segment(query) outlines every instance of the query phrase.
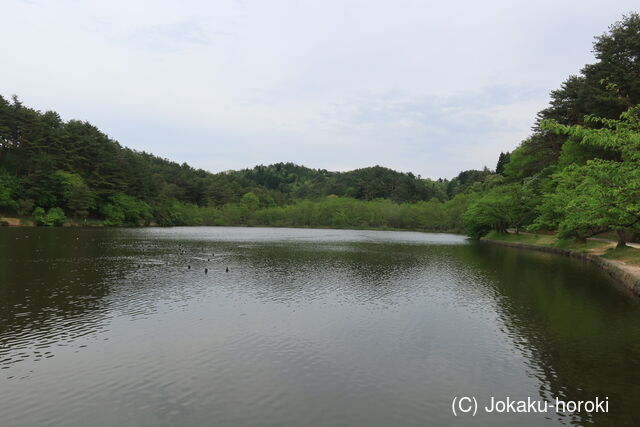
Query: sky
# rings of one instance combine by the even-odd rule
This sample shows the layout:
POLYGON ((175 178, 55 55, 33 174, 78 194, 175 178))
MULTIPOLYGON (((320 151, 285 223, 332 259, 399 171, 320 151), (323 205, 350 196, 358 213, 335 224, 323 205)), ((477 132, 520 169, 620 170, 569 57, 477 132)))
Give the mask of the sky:
POLYGON ((0 96, 17 95, 29 108, 57 111, 64 120, 87 120, 125 146, 214 172, 288 161, 314 168, 342 171, 378 165, 431 178, 451 178, 466 169, 494 168, 500 151, 511 151, 530 134, 536 113, 548 104, 549 92, 593 60, 592 41, 624 14, 638 9, 637 1, 445 1, 381 0, 263 1, 2 0, 0 7, 0 96))

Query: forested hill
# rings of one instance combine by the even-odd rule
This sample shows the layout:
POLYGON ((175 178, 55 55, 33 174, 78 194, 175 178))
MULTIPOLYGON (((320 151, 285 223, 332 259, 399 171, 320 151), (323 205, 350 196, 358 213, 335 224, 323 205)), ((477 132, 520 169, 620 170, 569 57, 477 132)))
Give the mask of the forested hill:
POLYGON ((468 235, 479 237, 491 230, 503 231, 509 228, 527 228, 532 231, 541 230, 556 230, 561 238, 576 238, 581 240, 598 233, 616 231, 621 245, 629 237, 640 233, 640 15, 632 13, 610 27, 608 32, 595 38, 593 46, 596 62, 584 66, 578 75, 571 76, 556 90, 552 91, 550 105, 538 114, 534 132, 512 152, 501 156, 500 174, 505 178, 500 184, 477 195, 465 213, 464 222, 468 235))
POLYGON ((111 225, 122 224, 134 225, 154 222, 165 225, 190 223, 176 213, 201 207, 215 208, 249 201, 258 208, 285 206, 300 200, 319 200, 329 195, 360 200, 386 199, 398 203, 434 200, 445 201, 489 174, 489 170, 464 172, 458 179, 434 181, 378 166, 346 172, 333 172, 309 168, 291 163, 283 163, 215 174, 123 147, 91 124, 76 120, 65 122, 53 111, 41 112, 23 105, 16 96, 9 100, 0 96, 0 212, 28 216, 33 214, 41 216, 53 209, 51 221, 56 217, 99 220, 111 225))
POLYGON ((551 93, 549 107, 539 112, 532 134, 512 152, 499 154, 495 170, 466 170, 451 180, 431 180, 377 166, 345 172, 333 172, 284 163, 216 174, 122 147, 89 123, 73 120, 64 123, 55 112, 40 112, 24 106, 16 97, 10 100, 0 97, 0 213, 33 217, 38 224, 55 225, 68 221, 109 225, 140 225, 154 223, 161 225, 247 225, 361 227, 385 227, 428 230, 463 230, 473 237, 480 237, 492 230, 505 231, 509 228, 558 231, 559 237, 580 239, 603 232, 617 231, 622 245, 627 237, 640 234, 640 15, 632 13, 613 25, 593 43, 596 62, 587 65, 551 93))
MULTIPOLYGON (((257 166, 252 169, 245 169, 235 174, 248 179, 257 186, 270 190, 278 191, 294 199, 318 198, 330 195, 353 198, 361 200, 388 199, 399 203, 429 200, 433 198, 444 200, 451 196, 455 186, 460 185, 458 177, 454 181, 455 185, 450 185, 450 181, 443 180, 433 181, 416 176, 411 173, 403 173, 379 166, 364 168, 346 172, 331 172, 324 170, 312 169, 290 163, 281 163, 268 166, 257 166)), ((474 170, 480 178, 484 172, 474 170)))

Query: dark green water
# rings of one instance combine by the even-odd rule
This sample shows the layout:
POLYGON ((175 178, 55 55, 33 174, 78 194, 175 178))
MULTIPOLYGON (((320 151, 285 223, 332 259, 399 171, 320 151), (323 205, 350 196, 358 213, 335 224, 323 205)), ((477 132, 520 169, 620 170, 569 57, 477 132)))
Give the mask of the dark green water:
POLYGON ((239 228, 109 229, 5 229, 0 229, 0 426, 316 426, 553 425, 564 424, 633 425, 640 421, 640 304, 594 267, 560 256, 467 242, 462 236, 397 232, 239 228), (454 417, 451 403, 455 396, 474 396, 483 407, 491 398, 588 400, 609 397, 608 414, 512 414, 488 414, 454 417))

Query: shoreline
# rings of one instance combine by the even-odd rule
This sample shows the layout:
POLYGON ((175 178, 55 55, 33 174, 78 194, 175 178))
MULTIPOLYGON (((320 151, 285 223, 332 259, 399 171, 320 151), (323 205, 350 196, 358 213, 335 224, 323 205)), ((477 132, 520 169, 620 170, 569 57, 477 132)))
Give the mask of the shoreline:
MULTIPOLYGON (((491 244, 557 254, 574 258, 594 264, 627 289, 631 291, 636 297, 640 297, 640 266, 629 265, 621 261, 604 258, 602 254, 568 249, 552 246, 527 243, 504 240, 499 240, 483 237, 478 241, 491 244)), ((459 230, 440 230, 436 231, 416 229, 402 229, 387 227, 356 227, 305 226, 283 225, 279 226, 271 225, 243 225, 228 225, 228 227, 234 227, 249 228, 253 227, 276 228, 297 228, 301 229, 310 228, 319 229, 352 230, 395 231, 454 234, 460 234, 459 230)), ((36 227, 35 222, 31 219, 15 217, 0 217, 0 221, 3 221, 6 228, 24 228, 36 227)), ((64 223, 63 228, 103 228, 105 225, 64 223)), ((132 228, 159 227, 155 224, 145 225, 132 228)), ((198 227, 201 225, 191 225, 186 227, 198 227)))
POLYGON ((461 230, 431 230, 412 228, 377 227, 355 226, 338 227, 318 225, 303 226, 289 225, 270 225, 254 224, 250 225, 244 224, 216 225, 181 225, 161 226, 154 223, 147 225, 128 225, 108 226, 101 224, 87 223, 89 224, 66 223, 58 227, 48 227, 36 225, 34 220, 25 218, 5 217, 0 217, 0 222, 4 220, 9 223, 0 228, 28 228, 32 227, 49 228, 161 228, 184 227, 227 227, 250 228, 285 228, 308 229, 347 230, 393 231, 402 232, 415 232, 428 233, 451 234, 464 235, 461 230))
POLYGON ((555 247, 538 245, 526 243, 495 240, 481 237, 480 242, 542 252, 552 253, 579 259, 596 265, 619 283, 632 292, 636 297, 640 297, 640 267, 628 266, 625 262, 607 259, 597 254, 555 247))

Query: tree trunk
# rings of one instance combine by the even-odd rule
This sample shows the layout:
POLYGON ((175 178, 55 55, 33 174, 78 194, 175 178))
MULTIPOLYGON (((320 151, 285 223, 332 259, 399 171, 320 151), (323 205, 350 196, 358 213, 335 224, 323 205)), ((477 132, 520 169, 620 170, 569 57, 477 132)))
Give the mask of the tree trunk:
POLYGON ((623 230, 616 230, 617 236, 618 234, 618 239, 617 248, 626 247, 626 240, 627 242, 626 236, 626 232, 623 230))

